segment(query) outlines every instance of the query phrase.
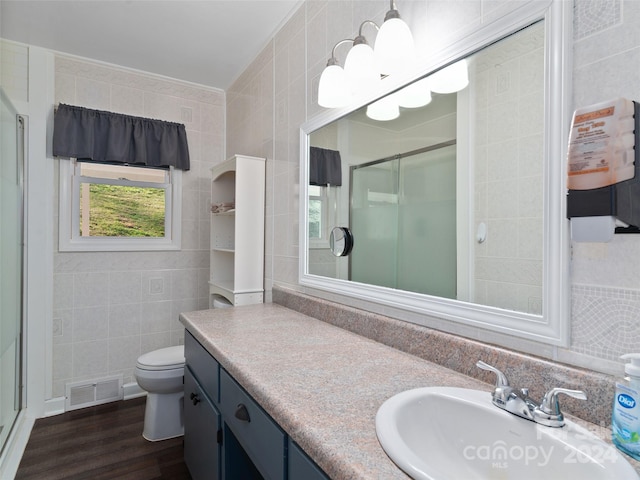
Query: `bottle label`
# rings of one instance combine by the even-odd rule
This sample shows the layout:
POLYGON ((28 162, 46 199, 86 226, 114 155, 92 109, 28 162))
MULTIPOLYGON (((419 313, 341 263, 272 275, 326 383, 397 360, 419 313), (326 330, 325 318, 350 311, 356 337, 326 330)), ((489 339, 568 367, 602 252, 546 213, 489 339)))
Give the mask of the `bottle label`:
POLYGON ((636 403, 634 399, 629 395, 624 393, 620 393, 617 398, 618 404, 624 408, 630 409, 635 407, 636 403))
POLYGON ((640 398, 640 392, 621 383, 617 383, 613 405, 612 426, 612 441, 622 450, 637 459, 640 459, 640 405, 637 403, 640 398))

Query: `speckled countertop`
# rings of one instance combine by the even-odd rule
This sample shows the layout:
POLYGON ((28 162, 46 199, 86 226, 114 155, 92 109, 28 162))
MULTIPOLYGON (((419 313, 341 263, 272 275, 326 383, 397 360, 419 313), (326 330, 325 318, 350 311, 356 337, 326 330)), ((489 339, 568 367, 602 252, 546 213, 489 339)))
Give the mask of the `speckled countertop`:
POLYGON ((385 454, 378 442, 375 429, 375 415, 381 404, 394 395, 408 389, 430 386, 452 386, 491 391, 491 386, 469 377, 276 304, 261 304, 249 306, 182 313, 180 319, 187 329, 332 479, 404 479, 408 478, 385 454))

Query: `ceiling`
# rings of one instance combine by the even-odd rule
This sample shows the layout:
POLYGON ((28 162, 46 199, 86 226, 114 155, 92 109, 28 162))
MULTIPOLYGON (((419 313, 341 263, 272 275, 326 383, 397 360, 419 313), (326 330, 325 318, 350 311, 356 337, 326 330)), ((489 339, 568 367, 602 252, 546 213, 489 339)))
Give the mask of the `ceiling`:
POLYGON ((136 69, 226 90, 264 47, 276 31, 300 4, 300 0, 0 0, 0 37, 27 44, 136 69))

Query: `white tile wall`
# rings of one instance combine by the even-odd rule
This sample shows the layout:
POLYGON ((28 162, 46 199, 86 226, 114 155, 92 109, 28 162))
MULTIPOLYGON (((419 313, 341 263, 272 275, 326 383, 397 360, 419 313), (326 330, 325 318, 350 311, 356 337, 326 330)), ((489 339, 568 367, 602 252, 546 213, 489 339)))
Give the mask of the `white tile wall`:
MULTIPOLYGON (((317 106, 317 83, 335 42, 354 35, 361 21, 366 18, 381 21, 389 2, 349 0, 338 2, 326 0, 308 0, 279 32, 257 60, 246 69, 229 90, 227 109, 227 152, 265 155, 268 159, 267 168, 266 269, 267 289, 274 281, 300 288, 297 282, 297 236, 299 139, 297 130, 302 122, 323 110, 317 106), (261 130, 254 129, 259 117, 261 130), (307 50, 301 51, 303 38, 307 50), (271 129, 271 137, 263 136, 271 129)), ((605 310, 597 309, 598 299, 622 292, 639 292, 640 235, 618 237, 607 246, 573 245, 573 283, 601 287, 606 290, 579 290, 580 302, 574 308, 571 320, 574 335, 570 349, 557 349, 487 332, 478 333, 482 340, 519 348, 561 361, 610 371, 618 355, 631 350, 640 351, 640 341, 633 335, 622 340, 619 336, 607 335, 605 348, 600 343, 604 334, 592 326, 602 324, 623 325, 638 329, 639 315, 605 316, 605 310)), ((574 105, 583 106, 619 96, 640 100, 640 4, 633 0, 576 0, 575 4, 574 37, 574 105)), ((522 2, 484 0, 474 1, 399 0, 397 4, 403 18, 409 23, 418 47, 425 55, 502 16, 522 2)), ((523 123, 512 127, 530 133, 520 138, 518 145, 499 145, 517 151, 519 175, 532 175, 527 169, 539 155, 530 145, 540 144, 541 102, 522 104, 536 115, 523 116, 523 123)), ((484 167, 481 174, 486 179, 489 170, 501 169, 499 157, 481 154, 479 161, 484 167)), ((529 206, 526 199, 541 195, 541 184, 531 183, 517 207, 524 212, 529 206)), ((525 269, 529 278, 539 281, 540 268, 526 263, 513 264, 513 275, 525 269)), ((533 78, 527 68, 531 62, 523 62, 509 74, 539 83, 539 78, 533 78)), ((529 299, 540 294, 536 287, 523 286, 513 294, 529 299)), ((521 222, 519 228, 525 238, 538 227, 535 220, 521 222)), ((521 254, 535 253, 535 242, 520 241, 521 254)), ((480 188, 479 195, 487 200, 480 205, 486 215, 489 205, 488 191, 480 188)), ((495 283, 495 289, 486 289, 486 296, 493 296, 505 284, 495 283)), ((633 296, 628 301, 633 311, 639 306, 637 298, 633 296)), ((500 119, 500 111, 491 113, 496 121, 500 119)), ((526 308, 540 308, 535 301, 526 308)))
POLYGON ((480 161, 476 173, 476 226, 481 222, 486 225, 488 234, 486 242, 476 245, 476 279, 475 286, 478 298, 484 304, 536 314, 541 313, 542 229, 542 142, 532 144, 531 137, 540 140, 542 128, 541 112, 538 105, 543 105, 544 84, 541 75, 527 75, 528 71, 541 71, 543 63, 543 25, 535 25, 508 40, 513 44, 517 39, 521 56, 504 60, 503 47, 498 43, 490 51, 478 53, 473 63, 475 92, 470 97, 475 104, 476 124, 481 126, 481 134, 476 135, 475 152, 480 161), (520 122, 512 122, 513 112, 524 112, 520 122), (507 272, 513 275, 511 279, 506 278, 507 272), (529 283, 533 277, 536 283, 529 283))
POLYGON ((574 38, 577 40, 582 39, 610 28, 619 25, 622 21, 622 0, 589 0, 587 1, 576 1, 574 7, 574 13, 576 20, 574 27, 574 38))
MULTIPOLYGON (((616 235, 610 244, 573 244, 572 279, 574 285, 572 295, 572 351, 601 359, 617 360, 620 354, 640 351, 640 276, 640 235, 616 235)), ((574 15, 574 109, 621 96, 636 101, 640 100, 640 2, 629 0, 581 0, 575 2, 574 15)))
POLYGON ((56 59, 56 102, 184 123, 187 130, 192 170, 183 174, 182 250, 178 252, 56 253, 54 270, 53 397, 64 395, 64 383, 122 373, 125 383, 134 381, 133 372, 138 355, 154 349, 183 343, 183 329, 177 318, 180 311, 208 308, 209 190, 209 168, 224 160, 225 93, 221 91, 77 58, 58 55, 56 59))
POLYGON ((640 317, 640 290, 636 290, 595 286, 574 285, 572 293, 572 306, 575 319, 572 330, 572 347, 575 351, 610 360, 618 360, 619 355, 624 352, 636 352, 640 343, 640 329, 638 325, 640 317))
POLYGON ((28 101, 28 46, 0 39, 0 84, 10 98, 14 101, 28 101))

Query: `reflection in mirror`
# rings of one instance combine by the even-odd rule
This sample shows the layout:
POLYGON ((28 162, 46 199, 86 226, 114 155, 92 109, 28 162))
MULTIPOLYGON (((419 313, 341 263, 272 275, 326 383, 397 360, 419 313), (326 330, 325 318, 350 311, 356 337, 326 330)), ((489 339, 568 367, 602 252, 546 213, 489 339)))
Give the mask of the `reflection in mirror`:
POLYGON ((449 298, 456 298, 457 261, 456 256, 456 146, 454 139, 409 152, 405 152, 382 160, 350 167, 351 189, 350 216, 352 228, 358 234, 358 248, 354 250, 351 260, 351 280, 359 282, 449 298))
POLYGON ((541 20, 467 57, 468 85, 458 93, 436 93, 428 77, 384 98, 400 110, 397 118, 374 112, 366 106, 309 134, 309 146, 337 152, 341 160, 341 187, 329 183, 308 188, 308 274, 321 276, 540 315, 543 308, 543 202, 545 26, 541 20), (335 225, 348 225, 357 241, 349 258, 331 256, 327 235, 335 225), (411 92, 418 101, 411 105, 411 92))
POLYGON ((354 242, 353 237, 348 227, 334 227, 331 232, 330 237, 330 251, 337 257, 347 256, 352 250, 354 242))

